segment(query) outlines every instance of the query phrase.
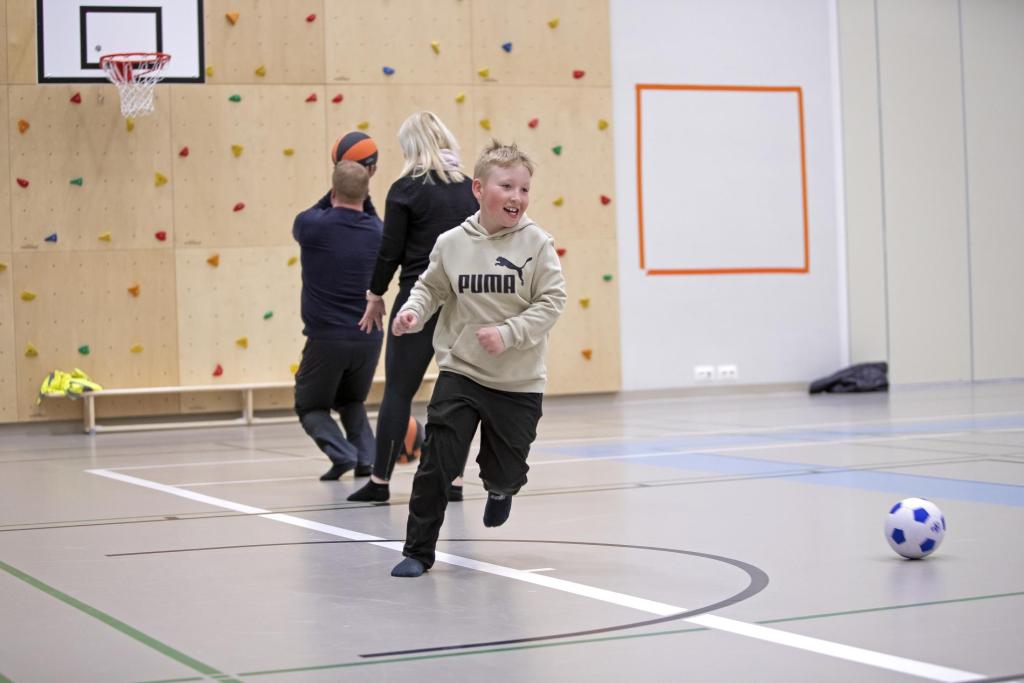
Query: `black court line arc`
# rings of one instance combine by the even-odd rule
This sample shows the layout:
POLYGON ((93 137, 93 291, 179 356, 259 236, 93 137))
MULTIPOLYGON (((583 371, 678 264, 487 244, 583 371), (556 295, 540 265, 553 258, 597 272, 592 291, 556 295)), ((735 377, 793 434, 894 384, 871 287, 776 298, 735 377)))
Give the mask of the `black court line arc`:
MULTIPOLYGON (((685 619, 734 605, 752 597, 766 588, 770 580, 768 574, 754 565, 733 558, 695 551, 653 546, 596 542, 525 539, 442 539, 438 543, 463 543, 468 542, 570 545, 653 551, 685 555, 724 563, 739 569, 748 575, 749 583, 745 588, 733 595, 717 602, 664 617, 605 627, 552 634, 482 642, 476 642, 362 654, 357 656, 367 659, 519 644, 614 632, 685 619)), ((404 539, 378 539, 373 541, 349 540, 315 541, 194 548, 110 554, 106 557, 118 557, 203 551, 299 545, 400 542, 404 539)))

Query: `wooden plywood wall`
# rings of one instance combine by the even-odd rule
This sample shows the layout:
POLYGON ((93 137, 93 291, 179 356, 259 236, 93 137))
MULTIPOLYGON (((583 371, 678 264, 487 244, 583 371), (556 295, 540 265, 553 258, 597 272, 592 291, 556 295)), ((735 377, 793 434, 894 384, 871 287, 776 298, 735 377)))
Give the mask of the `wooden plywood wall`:
MULTIPOLYGON (((49 370, 82 367, 104 384, 118 387, 287 380, 302 351, 298 249, 291 236, 292 219, 329 190, 328 147, 337 137, 359 127, 375 138, 382 154, 370 191, 381 214, 388 188, 402 166, 396 130, 409 113, 426 108, 439 114, 460 141, 465 166, 471 169, 480 149, 492 136, 522 146, 537 162, 529 215, 556 238, 568 282, 569 306, 551 337, 549 394, 613 391, 620 387, 608 3, 589 0, 390 0, 384 3, 349 0, 205 0, 206 84, 158 86, 156 112, 127 128, 111 85, 35 85, 34 1, 6 0, 3 54, 7 61, 0 103, 8 125, 0 145, 12 162, 0 171, 0 196, 10 208, 0 219, 0 307, 0 421, 72 418, 79 408, 61 400, 34 405, 39 383, 49 370), (32 123, 25 135, 17 131, 21 117, 32 123), (225 21, 226 12, 239 12, 238 23, 225 21), (16 185, 16 176, 31 180, 28 188, 16 185), (39 355, 24 355, 30 342, 39 355), (22 290, 36 295, 23 302, 22 290)), ((107 414, 213 411, 236 407, 237 397, 213 395, 112 404, 107 414)), ((261 398, 263 407, 288 407, 289 391, 261 398)))

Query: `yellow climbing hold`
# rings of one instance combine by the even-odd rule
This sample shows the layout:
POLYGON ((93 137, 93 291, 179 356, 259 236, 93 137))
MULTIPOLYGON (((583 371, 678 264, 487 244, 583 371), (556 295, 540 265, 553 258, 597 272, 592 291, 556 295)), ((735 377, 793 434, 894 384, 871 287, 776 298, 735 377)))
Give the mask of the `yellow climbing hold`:
POLYGON ((207 78, 208 77, 212 77, 214 74, 214 68, 212 65, 208 65, 205 70, 207 78))
POLYGON ((289 369, 292 375, 296 374, 299 368, 299 364, 297 363, 294 363, 290 364, 289 369))
POLYGON ((257 69, 256 68, 254 74, 260 77, 264 77, 265 76, 267 71, 265 66, 264 65, 260 65, 257 69))
POLYGON ((248 348, 248 338, 244 336, 235 340, 235 344, 241 348, 246 349, 248 348))
POLYGON ((360 130, 365 130, 369 128, 370 124, 369 122, 364 120, 357 124, 357 128, 360 130))
POLYGON ((297 263, 299 259, 298 258, 297 256, 291 256, 288 260, 286 265, 291 266, 297 263))
POLYGON ((98 237, 98 241, 112 242, 112 233, 109 231, 101 233, 98 237))
POLYGON ((464 92, 460 92, 455 98, 455 102, 458 103, 462 103, 464 102, 466 97, 464 92))
POLYGON ((233 156, 240 157, 244 149, 242 145, 234 144, 231 147, 233 156))
POLYGON ((559 19, 560 18, 556 17, 547 22, 548 26, 552 29, 554 29, 558 27, 559 23, 559 19))
POLYGON ((140 353, 143 351, 143 347, 141 344, 135 343, 137 344, 133 344, 130 348, 131 353, 140 353))
POLYGON ((160 187, 168 182, 168 178, 159 172, 155 172, 155 187, 160 187))
POLYGON ((579 304, 584 308, 588 308, 590 303, 590 299, 588 298, 583 298, 579 299, 579 304))
POLYGON ((440 53, 440 45, 438 41, 432 41, 431 43, 431 47, 433 51, 436 55, 440 53))
POLYGON ((293 148, 285 148, 282 153, 286 156, 293 156, 295 151, 293 148))
POLYGON ((491 123, 489 119, 485 118, 485 119, 480 119, 479 124, 483 129, 487 130, 491 130, 491 123))
POLYGON ((487 78, 490 74, 489 68, 484 68, 478 69, 478 75, 483 78, 487 78))
POLYGON ((126 120, 126 130, 131 133, 135 127, 135 123, 133 118, 129 117, 126 120))
POLYGON ((2 272, 6 270, 7 268, 7 264, 4 262, 0 262, 0 272, 2 272))
POLYGON ((25 355, 27 357, 38 357, 39 353, 36 347, 29 341, 26 346, 25 355))
POLYGON ((22 300, 27 302, 35 299, 37 295, 33 292, 28 290, 23 290, 20 295, 20 297, 22 300))
POLYGON ((599 119, 598 122, 598 128, 599 130, 603 130, 607 129, 609 124, 607 120, 603 119, 599 119))
POLYGON ((562 206, 564 202, 564 198, 561 196, 552 201, 553 205, 558 206, 562 206))

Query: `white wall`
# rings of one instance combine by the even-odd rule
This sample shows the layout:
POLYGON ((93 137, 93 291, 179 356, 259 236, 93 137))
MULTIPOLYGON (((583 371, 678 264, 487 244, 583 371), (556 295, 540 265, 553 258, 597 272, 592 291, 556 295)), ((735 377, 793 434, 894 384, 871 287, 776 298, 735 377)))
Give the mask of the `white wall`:
MULTIPOLYGON (((611 27, 619 245, 623 389, 645 389, 693 385, 695 365, 736 364, 741 384, 805 382, 833 371, 847 362, 845 271, 837 207, 837 108, 834 88, 833 3, 823 0, 611 0, 611 27), (636 83, 759 86, 799 86, 803 92, 809 226, 809 272, 777 274, 650 275, 639 267, 636 102, 636 83)), ((677 223, 663 210, 658 225, 644 228, 658 231, 660 248, 685 249, 697 209, 680 200, 677 223), (675 232, 682 236, 674 246, 663 241, 675 232)), ((644 186, 669 191, 681 175, 679 166, 661 157, 657 166, 644 167, 644 186)), ((727 177, 732 159, 725 154, 709 173, 727 177)), ((775 170, 770 159, 760 159, 758 172, 770 174, 775 170)), ((774 229, 776 215, 764 215, 764 229, 774 229)), ((755 105, 749 111, 752 123, 762 120, 755 105)), ((738 191, 731 201, 750 202, 751 198, 738 191)))

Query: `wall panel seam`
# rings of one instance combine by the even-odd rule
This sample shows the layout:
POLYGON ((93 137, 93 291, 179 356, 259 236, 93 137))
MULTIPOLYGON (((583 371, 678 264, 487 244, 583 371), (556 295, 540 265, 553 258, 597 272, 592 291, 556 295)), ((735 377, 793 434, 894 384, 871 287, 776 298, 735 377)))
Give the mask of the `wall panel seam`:
POLYGON ((971 381, 975 381, 974 311, 972 255, 971 210, 970 175, 968 148, 968 134, 966 88, 966 79, 964 59, 964 40, 962 0, 958 0, 957 4, 958 12, 958 29, 961 95, 962 135, 964 162, 965 225, 966 239, 966 275, 968 318, 969 364, 971 381))

